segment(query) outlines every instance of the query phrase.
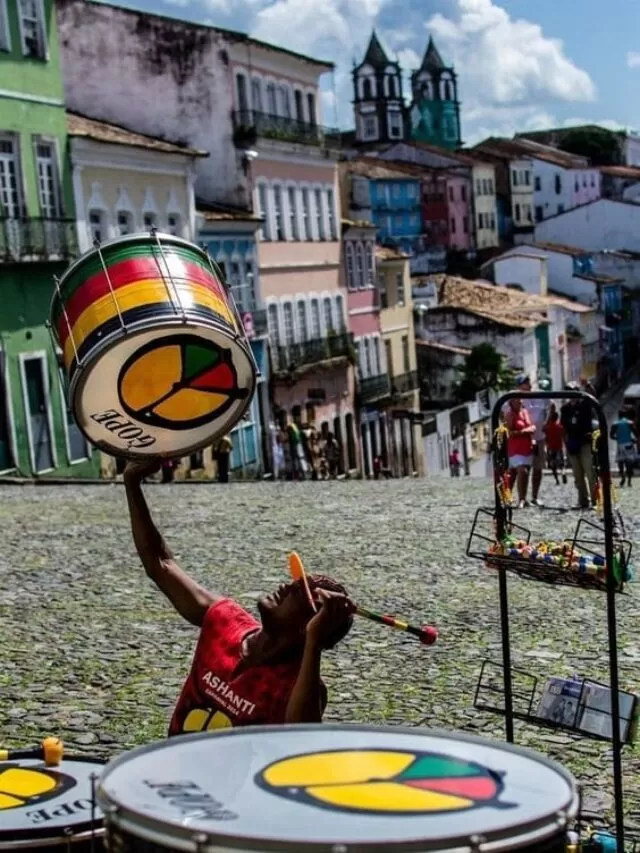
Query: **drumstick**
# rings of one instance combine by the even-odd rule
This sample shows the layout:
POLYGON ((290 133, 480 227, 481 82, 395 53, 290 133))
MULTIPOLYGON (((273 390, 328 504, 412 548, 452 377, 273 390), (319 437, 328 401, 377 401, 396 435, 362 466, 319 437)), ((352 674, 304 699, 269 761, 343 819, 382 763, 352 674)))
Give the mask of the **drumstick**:
MULTIPOLYGON (((438 630, 432 626, 417 627, 409 624, 392 616, 380 614, 360 606, 356 606, 356 614, 371 621, 406 632, 416 637, 425 645, 431 645, 435 643, 438 637, 438 630)), ((293 580, 301 580, 310 596, 310 593, 303 564, 301 559, 297 552, 290 552, 288 559, 289 571, 293 580)))
POLYGON ((47 766, 57 766, 61 763, 63 755, 63 742, 59 738, 53 737, 48 737, 43 740, 41 746, 34 748, 10 750, 0 748, 0 761, 6 761, 18 759, 43 759, 47 766))

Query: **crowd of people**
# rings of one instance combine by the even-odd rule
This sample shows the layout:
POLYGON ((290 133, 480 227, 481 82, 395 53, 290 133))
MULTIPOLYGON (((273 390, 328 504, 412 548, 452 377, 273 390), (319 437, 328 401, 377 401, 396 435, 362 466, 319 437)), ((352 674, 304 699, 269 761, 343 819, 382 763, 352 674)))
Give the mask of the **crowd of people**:
MULTIPOLYGON (((567 482, 567 462, 572 473, 578 496, 578 508, 587 509, 596 505, 597 467, 593 437, 599 426, 593 407, 587 398, 569 398, 558 408, 555 402, 542 398, 511 398, 501 415, 507 430, 507 456, 512 488, 515 493, 517 507, 543 506, 540 493, 544 469, 548 466, 556 483, 567 482), (529 499, 529 483, 532 493, 529 499)), ((610 431, 610 438, 616 441, 616 461, 618 465, 621 486, 631 486, 638 450, 638 440, 633 413, 622 409, 610 431)), ((519 375, 516 381, 516 387, 524 392, 532 391, 532 386, 528 375, 519 375)), ((596 397, 595 392, 590 383, 582 381, 582 390, 596 397)), ((581 390, 579 383, 569 382, 564 390, 572 391, 581 390)))
POLYGON ((300 424, 291 421, 285 425, 274 425, 272 431, 273 475, 275 479, 298 480, 325 480, 336 479, 340 473, 341 447, 333 433, 318 431, 313 424, 306 423, 300 424))

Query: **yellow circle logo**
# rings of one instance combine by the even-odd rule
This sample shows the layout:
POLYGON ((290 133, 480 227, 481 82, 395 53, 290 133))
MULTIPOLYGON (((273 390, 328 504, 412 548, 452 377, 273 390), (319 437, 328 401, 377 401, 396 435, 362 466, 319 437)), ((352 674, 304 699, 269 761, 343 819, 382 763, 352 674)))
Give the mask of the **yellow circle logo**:
POLYGON ((59 796, 75 786, 76 780, 65 774, 35 767, 26 767, 15 764, 6 764, 0 764, 0 811, 22 807, 38 805, 59 796))
POLYGON ((413 815, 458 812, 486 805, 497 805, 497 799, 502 790, 501 776, 476 763, 441 754, 392 750, 339 750, 298 755, 274 762, 256 775, 255 782, 261 789, 290 800, 340 812, 394 815, 413 815))
POLYGON ((238 400, 246 399, 250 390, 239 388, 237 373, 229 350, 223 349, 209 340, 189 335, 176 335, 148 343, 130 356, 121 369, 118 380, 118 392, 121 405, 128 416, 148 426, 178 431, 196 429, 211 422, 225 413, 238 400))

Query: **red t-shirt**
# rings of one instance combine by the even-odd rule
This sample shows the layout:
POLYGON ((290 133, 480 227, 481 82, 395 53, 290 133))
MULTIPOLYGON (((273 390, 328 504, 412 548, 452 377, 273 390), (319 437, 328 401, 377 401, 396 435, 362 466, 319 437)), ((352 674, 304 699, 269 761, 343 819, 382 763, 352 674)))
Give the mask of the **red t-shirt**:
POLYGON ((557 422, 549 422, 545 425, 544 429, 546 437, 548 450, 554 452, 562 451, 563 449, 564 430, 560 422, 556 421, 557 422))
POLYGON ((519 411, 511 410, 507 416, 507 425, 510 433, 507 442, 507 451, 509 457, 520 456, 531 456, 533 453, 533 434, 517 435, 512 435, 511 432, 519 432, 532 425, 528 412, 523 407, 519 411))
POLYGON ((234 674, 242 658, 243 639, 261 626, 248 612, 230 599, 220 599, 209 607, 205 615, 190 672, 184 684, 170 723, 169 736, 214 729, 242 726, 283 723, 288 702, 299 672, 299 663, 254 666, 243 670, 238 676, 234 674))

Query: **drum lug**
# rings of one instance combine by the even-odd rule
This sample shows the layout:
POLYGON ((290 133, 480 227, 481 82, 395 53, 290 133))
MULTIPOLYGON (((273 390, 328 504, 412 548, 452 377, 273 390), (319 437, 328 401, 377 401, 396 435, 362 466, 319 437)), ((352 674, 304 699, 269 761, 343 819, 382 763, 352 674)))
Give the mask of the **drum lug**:
POLYGON ((348 847, 342 844, 337 844, 332 847, 332 853, 348 853, 348 847))
POLYGON ((486 843, 486 837, 477 834, 470 837, 469 841, 471 853, 481 853, 482 846, 486 843))
POLYGON ((204 833, 195 833, 192 837, 193 842, 196 847, 196 853, 204 853, 206 845, 208 841, 208 836, 204 833))

